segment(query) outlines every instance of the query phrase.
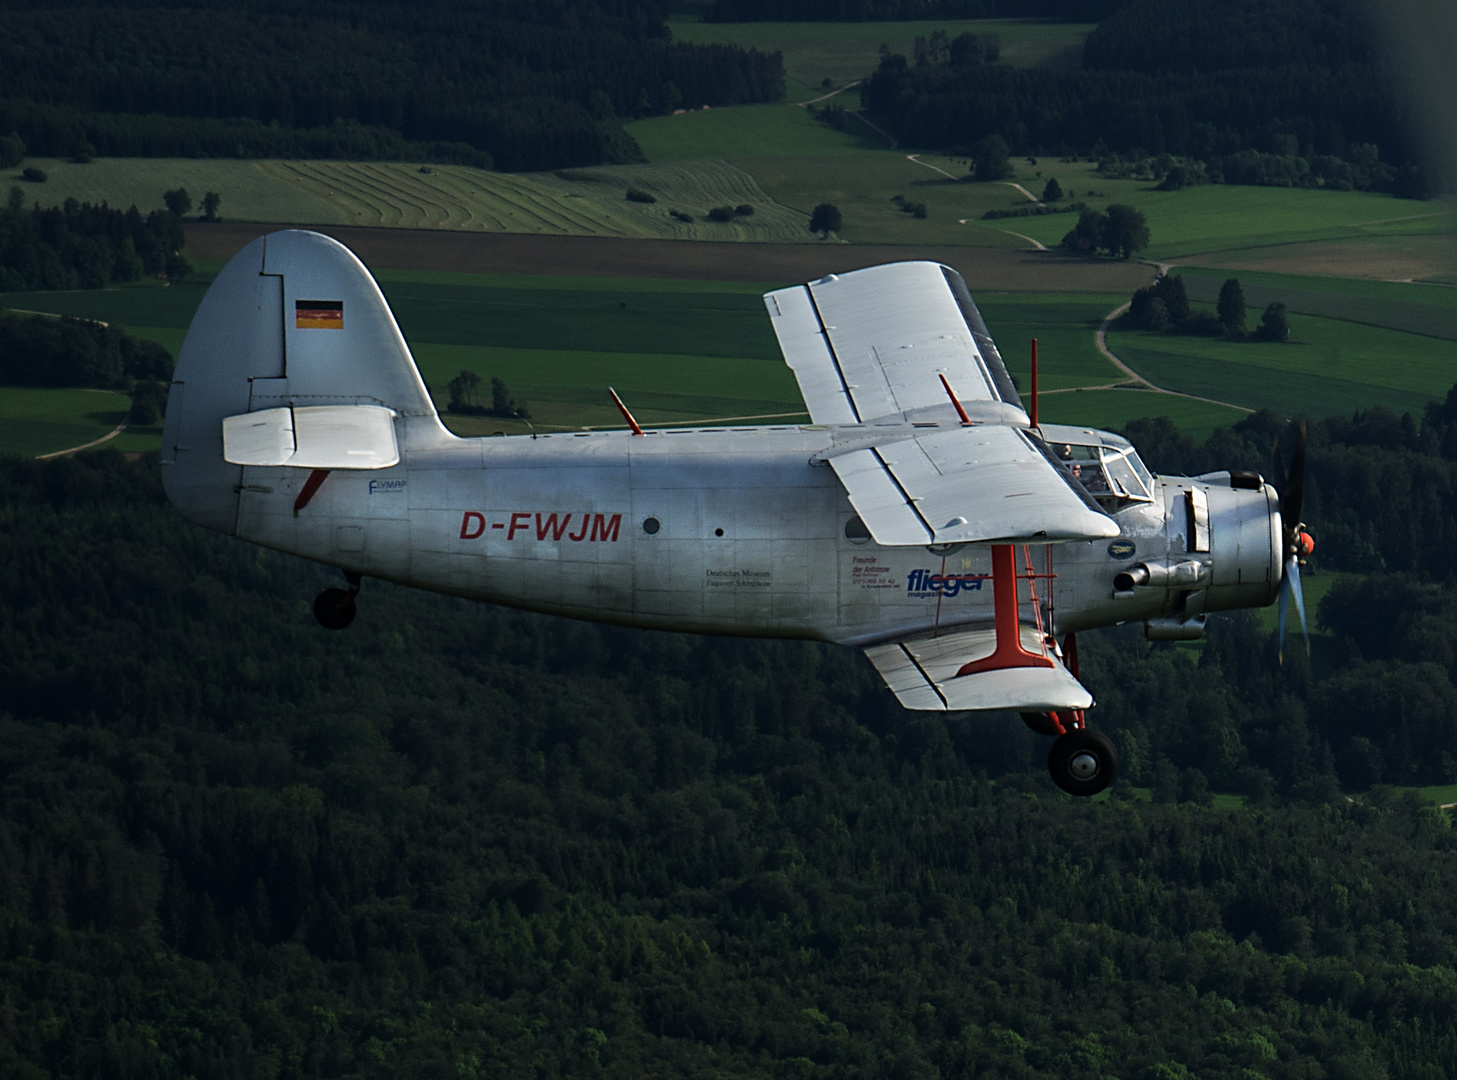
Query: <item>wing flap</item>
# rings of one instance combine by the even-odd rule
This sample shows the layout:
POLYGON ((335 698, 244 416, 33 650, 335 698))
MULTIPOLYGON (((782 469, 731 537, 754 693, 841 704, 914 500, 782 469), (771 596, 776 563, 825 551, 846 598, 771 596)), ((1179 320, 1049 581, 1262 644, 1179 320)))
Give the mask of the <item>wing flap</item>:
POLYGON ((887 546, 935 543, 1023 542, 1047 543, 1110 538, 1119 535, 1119 526, 1049 460, 1038 444, 1018 429, 996 424, 932 431, 829 458, 854 507, 877 543, 887 546))
MULTIPOLYGON (((1055 711, 1090 708, 1094 702, 1089 692, 1060 662, 1049 668, 1004 668, 959 677, 955 674, 968 662, 991 655, 995 646, 995 630, 990 627, 956 631, 936 637, 924 637, 866 647, 865 653, 904 708, 923 711, 979 711, 986 710, 1055 711)), ((1037 653, 1041 648, 1035 628, 1021 627, 1023 648, 1037 653)))

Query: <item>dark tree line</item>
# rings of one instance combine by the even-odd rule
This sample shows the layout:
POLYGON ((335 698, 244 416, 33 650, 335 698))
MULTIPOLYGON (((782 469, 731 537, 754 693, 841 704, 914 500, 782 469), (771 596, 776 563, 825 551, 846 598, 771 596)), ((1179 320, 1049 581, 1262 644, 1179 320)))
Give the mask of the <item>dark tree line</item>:
POLYGON ((162 274, 175 281, 191 271, 181 253, 185 240, 179 216, 161 209, 143 216, 134 206, 126 211, 67 199, 61 207, 25 209, 23 190, 13 186, 4 210, 0 212, 0 291, 94 288, 162 274))
POLYGON ((72 154, 79 145, 103 153, 175 153, 189 145, 209 154, 248 156, 294 144, 357 155, 372 145, 391 158, 439 145, 453 159, 483 153, 505 170, 534 169, 633 159, 639 152, 621 128, 621 119, 667 111, 679 105, 718 105, 776 100, 784 91, 780 58, 734 47, 680 44, 668 39, 660 5, 639 0, 561 0, 530 4, 485 0, 465 4, 382 2, 359 5, 326 3, 301 9, 263 0, 240 4, 207 1, 139 7, 120 2, 51 9, 43 5, 10 7, 0 15, 0 130, 16 129, 34 153, 72 154))
POLYGON ((164 383, 170 379, 173 363, 170 353, 158 343, 127 335, 116 328, 85 320, 0 312, 0 386, 87 387, 130 389, 138 382, 164 383))
POLYGON ((1099 22, 1116 12, 1128 0, 781 0, 716 0, 705 15, 706 21, 729 22, 779 21, 835 22, 900 21, 944 19, 1042 18, 1079 22, 1099 22))
POLYGON ((1181 155, 1207 164, 1206 179, 1254 183, 1327 182, 1421 195, 1431 180, 1395 171, 1415 157, 1403 110, 1373 54, 1373 33, 1359 7, 1348 0, 1325 5, 1299 0, 1230 6, 1205 0, 1185 5, 1133 0, 1090 36, 1082 68, 1064 70, 912 63, 888 55, 862 89, 862 102, 910 144, 963 149, 990 135, 1000 135, 1014 151, 1108 156, 1181 155), (1388 165, 1378 169, 1365 162, 1368 147, 1378 147, 1388 165), (1290 159, 1275 170, 1269 158, 1290 159))
MULTIPOLYGON (((0 462, 0 686, 0 913, 0 1068, 9 1076, 193 1077, 452 1075, 1164 1078, 1440 1076, 1456 1071, 1457 842, 1444 814, 1378 788, 1356 804, 1335 796, 1317 738, 1326 725, 1371 723, 1347 695, 1318 717, 1245 621, 1214 637, 1201 660, 1173 648, 1095 647, 1103 709, 1120 709, 1160 803, 1074 803, 1024 767, 1036 743, 1016 720, 901 713, 858 652, 809 644, 649 634, 535 617, 369 583, 365 615, 343 636, 320 632, 302 600, 327 577, 322 569, 188 527, 161 501, 156 462, 102 454, 47 463, 0 462), (1194 762, 1243 747, 1261 764, 1297 763, 1288 796, 1259 788, 1248 811, 1209 810, 1194 762), (1236 688, 1273 687, 1280 709, 1252 718, 1236 688)), ((1262 446, 1274 424, 1224 434, 1229 446, 1262 446)))

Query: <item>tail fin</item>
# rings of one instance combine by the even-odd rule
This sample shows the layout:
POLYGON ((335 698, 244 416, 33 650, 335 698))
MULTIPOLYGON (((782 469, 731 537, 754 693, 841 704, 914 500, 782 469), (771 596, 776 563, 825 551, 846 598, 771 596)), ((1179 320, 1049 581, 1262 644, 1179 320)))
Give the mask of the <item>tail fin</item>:
POLYGON ((223 532, 234 532, 243 467, 223 460, 223 419, 241 414, 285 407, 372 405, 393 409, 396 439, 401 451, 449 442, 454 438, 443 426, 407 346, 379 288, 363 264, 344 245, 315 232, 290 230, 271 234, 249 244, 230 260, 204 297, 183 343, 168 401, 162 451, 164 485, 170 500, 192 521, 223 532))

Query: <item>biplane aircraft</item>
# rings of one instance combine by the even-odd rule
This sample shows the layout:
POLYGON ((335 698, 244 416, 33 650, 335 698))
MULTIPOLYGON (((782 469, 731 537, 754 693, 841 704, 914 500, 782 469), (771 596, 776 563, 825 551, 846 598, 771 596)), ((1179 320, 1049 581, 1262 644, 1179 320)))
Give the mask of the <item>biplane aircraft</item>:
POLYGON ((353 620, 361 581, 368 576, 497 604, 637 627, 721 634, 802 638, 861 647, 904 708, 920 710, 1011 710, 1054 739, 1048 764, 1056 784, 1077 795, 1101 792, 1117 773, 1114 745, 1085 724, 1092 697, 1078 679, 1077 632, 1140 621, 1151 639, 1198 638, 1210 611, 1266 605, 1298 587, 1300 454, 1283 497, 1253 473, 1220 473, 1193 478, 1151 475, 1127 440, 1109 432, 1037 422, 1035 400, 1029 417, 961 275, 933 262, 908 262, 861 269, 766 294, 768 314, 811 416, 810 424, 646 430, 623 408, 627 430, 460 439, 445 428, 376 281, 350 250, 324 235, 290 229, 256 239, 225 265, 197 311, 179 357, 166 411, 162 460, 166 494, 186 518, 209 528, 341 569, 349 587, 324 590, 313 607, 320 624, 338 630, 353 620))

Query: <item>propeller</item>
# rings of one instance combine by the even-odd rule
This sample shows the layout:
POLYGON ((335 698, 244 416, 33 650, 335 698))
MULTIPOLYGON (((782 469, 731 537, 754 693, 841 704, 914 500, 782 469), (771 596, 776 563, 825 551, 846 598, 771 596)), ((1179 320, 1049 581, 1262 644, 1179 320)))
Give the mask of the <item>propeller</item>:
POLYGON ((1314 541, 1300 519, 1306 446, 1306 424, 1302 421, 1298 424, 1296 444, 1287 476, 1276 443, 1277 482, 1280 493, 1279 505, 1282 527, 1282 555, 1283 571, 1278 602, 1278 640, 1280 661, 1283 665, 1283 649, 1289 603, 1293 595, 1299 618, 1307 654, 1310 649, 1307 620, 1300 578, 1300 562, 1314 549, 1314 541))

